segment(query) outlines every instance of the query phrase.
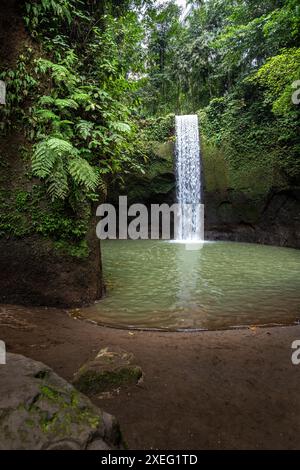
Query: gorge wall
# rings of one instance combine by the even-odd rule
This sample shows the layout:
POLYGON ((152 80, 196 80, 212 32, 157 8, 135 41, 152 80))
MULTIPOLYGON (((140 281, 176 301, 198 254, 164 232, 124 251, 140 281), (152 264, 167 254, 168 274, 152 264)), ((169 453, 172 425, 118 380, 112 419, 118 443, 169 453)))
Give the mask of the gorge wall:
MULTIPOLYGON (((263 170, 252 175, 246 175, 246 182, 241 180, 240 175, 230 168, 220 152, 210 150, 202 141, 205 217, 205 238, 209 240, 223 240, 259 243, 297 248, 300 248, 300 186, 289 185, 279 186, 270 184, 267 189, 263 184, 265 177, 263 170), (239 188, 244 185, 244 189, 239 188)), ((123 188, 115 188, 111 195, 112 202, 117 203, 118 194, 127 195, 129 203, 141 202, 148 206, 152 203, 167 203, 171 204, 176 201, 174 162, 174 116, 170 115, 164 118, 158 118, 148 122, 150 138, 148 144, 148 160, 144 166, 144 174, 132 174, 126 177, 123 188), (163 132, 157 132, 157 127, 162 128, 163 132)))
MULTIPOLYGON (((1 130, 0 139, 0 277, 0 302, 10 303, 35 304, 54 306, 73 306, 87 304, 101 297, 102 291, 102 283, 99 241, 96 237, 91 207, 82 207, 82 213, 77 215, 65 204, 52 204, 47 195, 41 181, 31 176, 30 144, 21 125, 12 123, 9 130, 1 130)), ((30 39, 26 31, 20 10, 24 3, 16 0, 5 0, 0 11, 0 73, 17 66, 20 56, 26 48, 30 47, 34 54, 41 47, 30 39)), ((7 117, 5 105, 0 105, 2 128, 4 128, 7 117)), ((11 93, 8 85, 7 94, 11 93)))
POLYGON ((300 248, 300 188, 279 189, 273 188, 265 195, 260 198, 255 198, 243 193, 229 188, 225 194, 209 192, 205 192, 205 210, 206 238, 210 240, 227 240, 243 242, 250 242, 298 248, 300 248))

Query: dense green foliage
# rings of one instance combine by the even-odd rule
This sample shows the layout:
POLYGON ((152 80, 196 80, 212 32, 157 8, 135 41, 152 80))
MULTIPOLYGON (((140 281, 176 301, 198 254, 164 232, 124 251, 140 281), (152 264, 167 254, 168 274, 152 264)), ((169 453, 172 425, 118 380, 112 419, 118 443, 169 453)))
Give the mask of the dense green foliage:
POLYGON ((134 94, 137 82, 127 77, 129 72, 133 73, 140 64, 141 58, 137 47, 143 35, 136 14, 130 11, 116 18, 104 14, 103 5, 94 10, 94 2, 56 0, 56 1, 26 2, 25 21, 32 37, 39 40, 42 47, 42 54, 29 48, 21 55, 16 70, 2 73, 2 78, 8 80, 8 101, 6 125, 21 120, 27 131, 28 136, 33 144, 33 174, 46 180, 50 197, 54 199, 70 198, 71 202, 85 198, 98 199, 95 193, 99 188, 105 193, 107 174, 115 174, 127 167, 131 168, 134 163, 130 157, 134 143, 135 127, 131 119, 135 103, 134 94))
POLYGON ((199 112, 205 158, 218 158, 220 165, 227 163, 230 187, 263 193, 273 186, 288 186, 299 181, 300 172, 299 153, 299 107, 292 102, 293 82, 300 79, 300 8, 297 0, 268 0, 264 2, 253 0, 211 0, 203 1, 191 2, 193 7, 184 22, 180 21, 180 13, 175 4, 171 2, 152 15, 153 22, 149 24, 150 32, 149 50, 150 62, 149 79, 144 91, 146 111, 156 114, 169 112, 184 113, 199 112))
MULTIPOLYGON (((14 204, 14 195, 2 203, 10 206, 9 214, 3 215, 0 222, 1 233, 8 233, 21 236, 29 232, 40 233, 58 240, 72 240, 77 242, 84 238, 88 227, 91 203, 105 197, 108 185, 127 172, 139 169, 138 158, 132 158, 135 148, 137 129, 135 113, 138 102, 136 73, 143 68, 143 55, 139 47, 144 33, 133 5, 140 5, 144 2, 114 1, 101 2, 74 0, 38 0, 24 2, 24 21, 29 37, 27 43, 20 45, 21 52, 16 63, 9 69, 0 69, 0 78, 7 83, 7 105, 1 108, 1 135, 9 137, 13 132, 25 134, 26 140, 23 151, 31 163, 31 168, 26 173, 26 177, 34 182, 36 177, 45 184, 49 200, 42 203, 41 214, 38 224, 29 216, 28 223, 18 224, 19 214, 14 204)), ((30 213, 31 201, 37 201, 32 189, 28 194, 24 210, 30 213)), ((2 150, 1 160, 7 160, 7 149, 2 150)), ((42 190, 41 201, 46 196, 42 190)))

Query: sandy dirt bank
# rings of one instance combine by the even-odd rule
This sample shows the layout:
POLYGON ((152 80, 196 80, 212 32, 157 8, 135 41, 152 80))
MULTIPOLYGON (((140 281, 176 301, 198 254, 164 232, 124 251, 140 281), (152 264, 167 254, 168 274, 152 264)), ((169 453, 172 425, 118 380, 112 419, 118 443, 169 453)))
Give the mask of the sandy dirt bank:
POLYGON ((300 326, 194 333, 139 332, 105 328, 69 316, 66 311, 54 309, 30 308, 2 305, 0 309, 0 339, 4 340, 9 351, 23 354, 46 363, 64 378, 71 380, 78 367, 103 347, 117 345, 134 354, 145 375, 141 384, 106 395, 92 398, 95 403, 118 418, 130 449, 256 449, 300 449, 300 367, 291 364, 291 342, 300 338, 300 326))

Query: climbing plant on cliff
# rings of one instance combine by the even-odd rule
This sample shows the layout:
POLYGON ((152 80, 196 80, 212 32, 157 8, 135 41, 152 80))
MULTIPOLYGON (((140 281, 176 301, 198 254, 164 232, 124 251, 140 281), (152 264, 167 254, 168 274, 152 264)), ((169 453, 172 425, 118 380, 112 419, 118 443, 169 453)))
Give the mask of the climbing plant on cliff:
MULTIPOLYGON (((91 202, 104 198, 110 183, 132 169, 139 171, 140 165, 137 159, 133 158, 137 131, 135 112, 138 101, 139 74, 144 68, 144 54, 139 46, 143 36, 141 21, 135 7, 145 2, 112 0, 84 2, 80 0, 36 0, 20 2, 23 6, 23 17, 28 36, 15 63, 8 69, 0 69, 0 78, 5 80, 7 87, 7 102, 5 107, 1 107, 0 133, 7 136, 14 130, 25 134, 26 140, 22 148, 22 156, 32 162, 27 176, 34 182, 38 177, 39 185, 33 184, 31 191, 22 191, 24 204, 21 209, 16 206, 13 195, 9 196, 11 209, 0 221, 0 232, 21 236, 36 232, 57 240, 81 242, 85 237, 91 215, 91 202), (44 198, 43 186, 48 194, 40 209, 37 203, 44 198)), ((3 204, 7 204, 7 193, 3 191, 3 204)))
MULTIPOLYGON (((25 22, 36 45, 21 56, 15 70, 7 71, 1 76, 7 80, 9 101, 7 111, 10 123, 20 120, 25 125, 28 137, 33 145, 32 158, 33 175, 45 180, 49 195, 53 200, 58 198, 83 199, 96 199, 99 192, 105 193, 108 179, 136 163, 130 157, 133 148, 136 128, 132 118, 136 102, 135 93, 139 83, 133 75, 142 68, 142 54, 138 46, 143 34, 137 13, 131 10, 115 17, 106 13, 112 11, 110 2, 83 2, 79 0, 44 0, 25 3, 25 22), (25 54, 32 56, 26 61, 25 54)), ((117 2, 120 13, 121 2, 117 2)), ((122 2, 128 7, 129 2, 122 2)))

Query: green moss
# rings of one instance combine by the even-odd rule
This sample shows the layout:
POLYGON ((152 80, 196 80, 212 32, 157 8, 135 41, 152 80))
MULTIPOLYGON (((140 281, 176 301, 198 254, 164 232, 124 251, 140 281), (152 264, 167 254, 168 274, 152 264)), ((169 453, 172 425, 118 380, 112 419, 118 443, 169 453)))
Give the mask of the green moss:
POLYGON ((138 366, 129 366, 127 367, 122 367, 115 370, 99 372, 92 370, 81 371, 74 383, 77 389, 84 393, 93 394, 110 390, 112 390, 120 386, 136 384, 142 375, 142 369, 138 366))
POLYGON ((22 211, 27 209, 27 204, 30 197, 30 196, 29 192, 25 191, 18 191, 15 196, 15 206, 18 211, 22 212, 22 211))
POLYGON ((204 177, 205 187, 208 192, 215 192, 213 191, 224 192, 228 187, 228 166, 225 160, 223 152, 219 148, 208 145, 203 140, 201 147, 204 173, 204 177))
POLYGON ((100 416, 94 414, 92 410, 87 407, 80 406, 79 394, 75 390, 70 393, 69 391, 58 390, 45 384, 40 387, 40 394, 31 406, 26 409, 31 416, 25 423, 31 428, 38 425, 44 433, 54 434, 61 436, 69 435, 71 431, 71 426, 76 425, 86 425, 94 429, 98 428, 100 421, 100 416), (43 402, 48 402, 53 410, 52 413, 43 409, 43 402))
POLYGON ((58 402, 61 401, 62 397, 61 393, 60 393, 52 388, 48 387, 50 386, 42 385, 40 391, 41 389, 41 395, 47 398, 52 401, 58 402))
POLYGON ((76 215, 64 202, 60 201, 53 203, 49 202, 44 186, 40 185, 33 185, 30 190, 16 189, 15 192, 4 189, 0 191, 0 237, 7 236, 20 237, 31 236, 37 234, 48 239, 53 242, 53 248, 59 252, 65 254, 78 258, 86 258, 89 254, 89 249, 85 238, 89 225, 91 212, 88 204, 82 206, 76 215))
POLYGON ((64 255, 69 255, 76 258, 81 259, 87 258, 89 256, 90 252, 87 241, 86 240, 82 240, 77 243, 72 243, 62 240, 58 240, 60 241, 54 242, 54 246, 55 250, 64 255))
POLYGON ((166 142, 162 143, 158 142, 154 142, 153 145, 153 151, 155 155, 162 159, 166 160, 170 163, 173 164, 174 150, 174 146, 175 148, 174 142, 166 142))

